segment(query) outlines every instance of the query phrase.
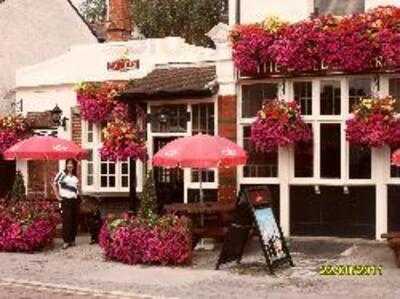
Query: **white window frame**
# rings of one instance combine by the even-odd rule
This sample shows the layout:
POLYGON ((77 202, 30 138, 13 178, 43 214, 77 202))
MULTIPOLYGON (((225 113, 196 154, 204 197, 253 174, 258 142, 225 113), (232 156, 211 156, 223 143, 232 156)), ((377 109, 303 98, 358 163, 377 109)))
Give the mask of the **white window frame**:
POLYGON ((242 100, 241 88, 243 84, 249 84, 277 82, 282 82, 278 97, 282 99, 293 99, 293 81, 312 81, 313 110, 311 115, 304 116, 305 121, 313 123, 314 137, 314 178, 294 178, 294 155, 293 148, 280 148, 278 162, 278 178, 243 178, 243 167, 238 167, 238 186, 248 184, 260 184, 271 185, 276 184, 280 186, 280 223, 285 236, 290 236, 290 186, 297 185, 334 186, 360 186, 367 185, 375 187, 375 203, 376 215, 375 225, 376 239, 381 239, 381 234, 387 232, 387 184, 400 184, 400 178, 390 178, 390 149, 386 147, 377 149, 373 148, 371 152, 371 179, 349 179, 349 146, 345 134, 345 123, 349 116, 348 104, 349 100, 348 81, 350 77, 370 77, 373 81, 371 90, 374 95, 385 96, 389 94, 389 78, 396 77, 400 78, 400 74, 391 76, 385 75, 377 76, 373 74, 362 76, 346 76, 314 77, 274 80, 251 80, 237 83, 238 100, 237 105, 237 132, 239 145, 243 146, 243 125, 250 125, 256 118, 243 119, 241 110, 242 100), (341 179, 320 178, 319 123, 339 122, 341 126, 341 179), (341 115, 319 115, 320 109, 320 80, 341 80, 341 115))
MULTIPOLYGON (((122 187, 122 161, 115 162, 115 187, 101 187, 101 157, 99 151, 102 147, 101 136, 101 125, 93 124, 93 142, 87 141, 89 122, 82 119, 81 123, 82 129, 82 134, 81 138, 82 142, 82 148, 93 150, 93 185, 87 185, 88 165, 89 161, 83 160, 82 163, 82 174, 81 172, 82 189, 83 193, 97 193, 95 192, 110 193, 125 194, 129 193, 130 186, 129 165, 129 160, 128 163, 128 187, 122 187)), ((136 188, 137 192, 141 192, 143 185, 143 163, 140 161, 136 161, 136 174, 137 186, 136 188)))
MULTIPOLYGON (((218 104, 217 97, 214 96, 207 99, 198 100, 194 99, 189 99, 175 100, 170 102, 166 101, 156 101, 148 102, 147 109, 147 113, 151 114, 151 107, 169 105, 180 105, 184 104, 187 105, 187 112, 191 114, 191 119, 187 123, 187 128, 186 132, 170 132, 164 133, 156 132, 152 132, 150 121, 147 125, 147 141, 146 145, 148 150, 149 160, 147 165, 148 169, 152 168, 151 161, 153 157, 154 145, 154 138, 159 137, 185 137, 192 136, 192 105, 206 103, 214 103, 214 135, 218 135, 218 104)), ((191 169, 187 168, 184 168, 184 203, 188 203, 188 194, 190 189, 200 189, 200 183, 192 181, 191 169)), ((219 181, 219 172, 217 168, 209 170, 214 170, 215 176, 214 182, 203 182, 202 187, 204 190, 211 189, 218 189, 219 181)))

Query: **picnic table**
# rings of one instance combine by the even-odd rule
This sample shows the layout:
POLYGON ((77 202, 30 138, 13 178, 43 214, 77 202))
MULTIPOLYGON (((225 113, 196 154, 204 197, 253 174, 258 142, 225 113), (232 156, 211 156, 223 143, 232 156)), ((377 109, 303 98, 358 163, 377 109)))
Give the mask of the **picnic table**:
POLYGON ((230 217, 235 207, 235 203, 207 202, 205 203, 176 203, 167 205, 163 208, 166 212, 188 217, 192 220, 193 226, 192 230, 193 238, 193 248, 201 238, 211 238, 216 239, 221 238, 225 235, 230 217), (206 225, 202 226, 197 223, 199 223, 198 218, 203 216, 205 219, 211 221, 206 221, 206 225))

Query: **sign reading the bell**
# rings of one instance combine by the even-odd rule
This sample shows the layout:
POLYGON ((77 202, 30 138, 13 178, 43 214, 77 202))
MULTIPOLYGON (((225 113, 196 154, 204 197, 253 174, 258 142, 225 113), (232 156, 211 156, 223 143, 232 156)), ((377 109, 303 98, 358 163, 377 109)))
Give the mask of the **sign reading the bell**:
POLYGON ((109 63, 108 61, 107 66, 107 70, 112 71, 116 71, 125 72, 136 69, 139 69, 140 65, 139 60, 134 60, 126 58, 122 58, 109 63))

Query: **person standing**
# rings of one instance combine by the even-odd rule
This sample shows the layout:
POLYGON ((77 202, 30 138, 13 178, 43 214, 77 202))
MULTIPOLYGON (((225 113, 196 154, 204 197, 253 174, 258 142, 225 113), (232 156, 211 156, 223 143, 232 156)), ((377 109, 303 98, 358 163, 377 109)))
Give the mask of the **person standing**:
POLYGON ((76 175, 76 161, 72 159, 68 159, 66 162, 66 166, 64 170, 60 171, 56 176, 52 185, 54 193, 61 204, 63 235, 64 244, 62 249, 67 249, 68 247, 75 246, 75 241, 77 233, 78 223, 78 211, 79 207, 78 194, 78 185, 79 181, 76 175))

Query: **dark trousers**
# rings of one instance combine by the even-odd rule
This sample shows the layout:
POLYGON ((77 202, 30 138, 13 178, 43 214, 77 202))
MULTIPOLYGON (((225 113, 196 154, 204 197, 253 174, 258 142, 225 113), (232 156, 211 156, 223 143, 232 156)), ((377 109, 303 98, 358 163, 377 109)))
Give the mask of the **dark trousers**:
POLYGON ((63 239, 65 243, 70 243, 74 242, 77 234, 78 224, 78 199, 73 199, 63 198, 61 205, 62 212, 63 234, 63 239))

